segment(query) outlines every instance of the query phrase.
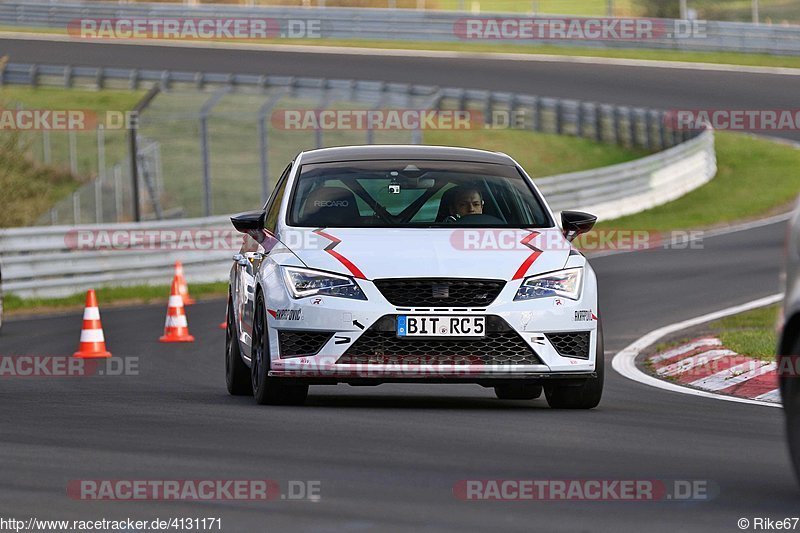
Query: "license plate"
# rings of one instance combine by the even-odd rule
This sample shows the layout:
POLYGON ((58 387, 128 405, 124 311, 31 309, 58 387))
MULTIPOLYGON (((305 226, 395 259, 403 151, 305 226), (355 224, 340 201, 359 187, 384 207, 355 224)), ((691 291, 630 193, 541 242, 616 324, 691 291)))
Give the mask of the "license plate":
POLYGON ((397 320, 397 335, 401 337, 484 337, 486 332, 485 324, 486 320, 484 316, 416 316, 400 315, 397 320))

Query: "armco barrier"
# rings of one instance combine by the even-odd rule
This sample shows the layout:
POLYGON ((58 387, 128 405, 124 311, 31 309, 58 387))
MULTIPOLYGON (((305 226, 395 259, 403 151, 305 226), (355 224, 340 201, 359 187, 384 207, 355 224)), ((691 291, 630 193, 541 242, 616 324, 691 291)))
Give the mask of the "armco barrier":
MULTIPOLYGON (((257 17, 274 19, 284 28, 289 20, 320 20, 320 37, 334 39, 377 39, 381 40, 454 42, 462 40, 454 29, 457 21, 468 18, 525 17, 521 14, 482 13, 478 15, 455 12, 368 8, 370 9, 301 7, 246 7, 238 5, 207 5, 189 6, 178 4, 143 3, 127 4, 95 2, 8 1, 0 3, 0 24, 10 26, 59 28, 64 30, 70 21, 81 18, 126 18, 161 17, 184 18, 211 17, 257 17)), ((612 39, 548 40, 548 44, 586 46, 608 48, 633 48, 762 53, 781 55, 800 55, 800 25, 773 25, 712 21, 703 21, 701 29, 692 29, 692 22, 666 20, 661 23, 670 30, 646 40, 612 39)), ((531 39, 505 42, 530 43, 543 42, 531 39)), ((547 14, 546 18, 559 18, 564 16, 547 14)))

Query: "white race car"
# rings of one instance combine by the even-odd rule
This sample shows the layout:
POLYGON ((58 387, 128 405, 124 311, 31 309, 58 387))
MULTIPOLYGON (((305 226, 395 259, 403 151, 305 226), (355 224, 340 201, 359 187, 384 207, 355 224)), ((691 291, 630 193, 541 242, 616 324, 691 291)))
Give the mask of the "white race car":
POLYGON ((585 213, 564 211, 561 228, 527 173, 506 154, 459 148, 415 146, 355 146, 301 152, 284 171, 264 209, 231 217, 234 227, 247 236, 231 270, 227 318, 226 381, 231 395, 254 395, 258 403, 302 404, 312 384, 372 385, 389 382, 474 383, 493 388, 500 399, 535 399, 544 391, 551 408, 594 408, 602 397, 604 365, 596 277, 585 257, 571 246, 572 238, 591 229, 597 218, 585 213))

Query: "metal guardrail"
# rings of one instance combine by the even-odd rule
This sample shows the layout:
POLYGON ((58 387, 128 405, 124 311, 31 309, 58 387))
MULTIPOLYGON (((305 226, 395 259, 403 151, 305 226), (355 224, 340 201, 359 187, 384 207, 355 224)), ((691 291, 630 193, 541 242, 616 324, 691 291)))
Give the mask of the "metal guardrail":
MULTIPOLYGON (((498 92, 341 80, 118 69, 92 69, 52 66, 8 64, 0 73, 0 83, 66 85, 88 83, 103 86, 118 82, 132 85, 162 83, 166 88, 181 85, 198 88, 221 85, 236 90, 266 89, 277 86, 306 94, 309 89, 371 92, 373 101, 391 103, 392 99, 387 97, 413 94, 427 101, 426 108, 470 110, 483 117, 490 128, 503 128, 506 120, 512 120, 516 128, 591 138, 601 141, 665 150, 631 162, 587 171, 534 179, 554 210, 585 209, 607 219, 633 213, 670 201, 709 181, 716 173, 713 132, 672 131, 666 127, 665 115, 662 111, 498 92)), ((0 230, 0 258, 3 268, 4 290, 24 297, 65 295, 91 287, 112 284, 116 285, 168 283, 175 259, 183 260, 188 276, 195 281, 224 280, 228 271, 232 249, 152 251, 152 245, 124 250, 99 250, 73 245, 69 238, 77 230, 131 231, 216 229, 226 233, 232 230, 225 216, 96 226, 55 226, 0 230)), ((396 98, 394 106, 408 100, 396 98)))
POLYGON ((101 226, 59 226, 0 229, 0 255, 2 259, 3 291, 25 297, 54 297, 70 295, 89 288, 107 285, 169 284, 172 274, 171 268, 176 260, 182 261, 187 277, 196 282, 225 280, 230 267, 230 259, 234 251, 225 249, 182 250, 179 240, 166 241, 171 231, 187 230, 195 235, 201 230, 215 230, 217 236, 235 233, 227 216, 125 224, 109 224, 101 226), (117 240, 120 244, 112 249, 107 248, 115 243, 115 234, 127 239, 136 239, 135 235, 141 236, 138 244, 126 245, 124 240, 117 240), (90 237, 85 242, 81 242, 78 231, 90 237), (92 250, 89 241, 105 248, 92 250))
POLYGON ((534 180, 554 210, 574 209, 588 211, 603 219, 611 219, 639 212, 674 200, 710 181, 715 176, 717 169, 713 131, 709 129, 693 139, 659 153, 626 163, 591 170, 551 176, 534 180))
MULTIPOLYGON (((0 4, 0 25, 58 28, 65 29, 70 21, 81 18, 127 18, 164 17, 181 18, 204 17, 258 17, 275 19, 284 29, 290 20, 297 21, 320 20, 319 37, 334 39, 376 39, 383 40, 456 42, 462 40, 454 29, 457 21, 468 18, 526 17, 520 14, 498 14, 484 13, 477 15, 455 12, 406 10, 371 8, 367 9, 302 7, 251 7, 223 5, 203 5, 193 6, 150 3, 123 4, 94 2, 27 2, 7 1, 0 4)), ((658 32, 650 38, 641 40, 623 39, 598 39, 584 38, 573 40, 558 39, 545 41, 532 39, 509 40, 503 42, 525 44, 545 42, 552 45, 575 45, 606 48, 633 48, 762 53, 781 55, 800 55, 800 25, 773 25, 715 21, 704 21, 703 32, 681 31, 692 22, 666 20, 665 24, 670 31, 658 32)), ((552 20, 562 15, 545 15, 552 20)))

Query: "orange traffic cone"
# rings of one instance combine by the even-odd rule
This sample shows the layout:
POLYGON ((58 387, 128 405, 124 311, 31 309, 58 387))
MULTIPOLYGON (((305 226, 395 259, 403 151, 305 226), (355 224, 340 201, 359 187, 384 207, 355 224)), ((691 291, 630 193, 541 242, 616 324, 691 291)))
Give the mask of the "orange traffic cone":
POLYGON ((184 276, 184 272, 182 264, 180 261, 175 261, 175 275, 179 282, 179 286, 180 294, 183 300, 184 305, 191 305, 197 302, 189 295, 188 285, 184 276))
POLYGON ((112 356, 106 349, 97 301, 95 291, 91 289, 87 292, 85 308, 83 316, 83 324, 80 337, 80 342, 78 351, 73 354, 73 357, 84 358, 107 358, 112 356))
POLYGON ((227 322, 223 322, 219 324, 219 328, 222 329, 227 329, 227 322))
POLYGON ((194 337, 189 334, 188 325, 184 309, 184 303, 179 290, 179 279, 176 274, 172 282, 165 325, 164 334, 159 340, 161 342, 194 342, 194 337))

